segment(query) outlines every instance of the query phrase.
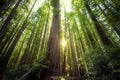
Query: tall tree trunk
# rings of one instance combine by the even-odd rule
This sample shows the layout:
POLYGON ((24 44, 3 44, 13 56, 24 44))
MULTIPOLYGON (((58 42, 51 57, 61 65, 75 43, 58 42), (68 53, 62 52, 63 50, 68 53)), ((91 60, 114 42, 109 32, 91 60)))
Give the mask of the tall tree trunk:
POLYGON ((77 32, 79 36, 78 39, 80 40, 79 43, 80 47, 81 45, 81 51, 84 52, 85 52, 85 48, 81 37, 80 31, 76 23, 75 26, 77 32))
POLYGON ((68 29, 69 31, 70 43, 71 52, 73 61, 74 66, 73 64, 73 68, 74 72, 73 70, 73 76, 77 76, 76 77, 80 76, 78 66, 77 60, 74 47, 74 43, 72 39, 73 39, 72 36, 71 31, 70 33, 70 29, 68 29))
POLYGON ((17 32, 18 28, 13 35, 12 35, 8 41, 8 42, 3 48, 0 52, 1 52, 0 59, 1 61, 3 57, 4 59, 4 56, 7 54, 5 54, 11 45, 11 44, 13 41, 13 39, 16 35, 18 31, 17 32))
POLYGON ((53 0, 54 4, 52 5, 54 9, 53 13, 52 22, 52 24, 50 34, 48 43, 47 48, 47 57, 50 61, 49 66, 49 76, 60 76, 60 34, 59 33, 60 25, 59 10, 59 0, 55 0, 54 2, 53 0))
POLYGON ((21 52, 25 43, 26 37, 26 33, 23 41, 22 40, 20 47, 16 53, 12 61, 10 62, 14 64, 11 65, 17 65, 20 55, 21 52))
POLYGON ((35 1, 33 5, 26 18, 21 28, 17 34, 17 35, 14 40, 12 44, 8 50, 7 51, 5 57, 4 55, 4 59, 3 57, 1 61, 0 59, 0 80, 2 80, 2 77, 5 69, 12 54, 13 50, 15 47, 17 43, 17 42, 19 39, 22 33, 25 29, 27 23, 28 17, 29 19, 30 13, 31 13, 34 6, 37 0, 35 0, 35 1))
MULTIPOLYGON (((42 36, 42 33, 41 33, 43 29, 39 27, 41 27, 41 23, 39 23, 39 25, 38 24, 37 30, 33 41, 32 48, 31 48, 30 53, 31 53, 31 56, 30 57, 31 59, 29 61, 30 64, 33 63, 34 59, 36 58, 36 56, 39 50, 39 47, 40 47, 41 37, 42 36), (38 33, 40 34, 38 35, 38 33), (40 33, 39 33, 40 32, 40 33)), ((41 22, 41 20, 38 21, 41 22)), ((41 19, 41 16, 40 16, 41 19)))
MULTIPOLYGON (((32 54, 29 54, 31 42, 32 42, 35 30, 36 26, 35 28, 34 26, 32 31, 31 29, 31 33, 28 41, 27 44, 26 48, 23 55, 21 59, 21 65, 29 63, 28 62, 28 60, 27 60, 29 56, 30 55, 32 54)), ((35 27, 37 24, 36 22, 36 24, 35 27)))
POLYGON ((40 49, 44 48, 45 40, 47 29, 48 25, 48 21, 50 12, 50 7, 49 9, 46 20, 45 27, 43 35, 42 43, 41 44, 41 48, 40 49))
POLYGON ((21 60, 21 64, 29 64, 30 56, 33 55, 29 53, 31 53, 30 50, 31 50, 30 47, 32 43, 33 39, 35 35, 35 31, 39 22, 40 18, 40 16, 32 30, 31 31, 31 32, 27 45, 21 60))
POLYGON ((91 9, 86 0, 84 0, 86 8, 91 18, 94 23, 96 29, 101 40, 104 45, 108 46, 112 44, 108 37, 107 37, 105 33, 101 27, 99 23, 93 13, 91 9))
MULTIPOLYGON (((62 66, 62 76, 67 76, 67 72, 66 68, 67 62, 67 57, 66 53, 67 55, 66 49, 67 51, 66 47, 67 49, 66 45, 64 46, 64 44, 62 47, 63 51, 63 55, 62 59, 63 57, 62 66)), ((64 34, 65 32, 64 37, 65 39, 63 40, 67 40, 67 32, 66 34, 67 30, 67 27, 66 29, 67 25, 66 26, 67 22, 66 19, 67 21, 66 16, 66 10, 64 11, 65 13, 64 12, 65 16, 65 24, 64 22, 65 26, 64 29, 65 27, 64 34)), ((66 42, 67 44, 67 41, 66 42)))
POLYGON ((0 49, 0 57, 4 48, 6 51, 5 46, 8 45, 9 45, 13 38, 17 32, 17 30, 19 29, 18 26, 19 22, 20 24, 21 19, 21 17, 13 28, 9 35, 8 36, 5 40, 4 42, 1 42, 0 49))
POLYGON ((6 31, 9 26, 9 24, 12 19, 13 18, 16 11, 18 7, 22 0, 18 0, 16 4, 12 10, 7 18, 4 23, 1 29, 0 30, 0 39, 1 41, 4 35, 5 35, 6 31))
POLYGON ((99 4, 98 7, 106 18, 109 23, 110 24, 111 24, 114 30, 115 30, 119 37, 120 37, 120 30, 114 22, 112 22, 112 21, 103 10, 100 6, 99 4))

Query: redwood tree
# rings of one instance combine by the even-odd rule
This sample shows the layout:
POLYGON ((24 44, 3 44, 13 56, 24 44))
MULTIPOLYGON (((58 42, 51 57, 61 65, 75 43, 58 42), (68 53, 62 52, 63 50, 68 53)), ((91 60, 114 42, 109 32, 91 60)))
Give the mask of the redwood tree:
POLYGON ((53 13, 52 22, 50 34, 48 43, 47 48, 47 57, 49 60, 50 61, 49 66, 49 76, 59 76, 60 74, 60 44, 59 46, 60 42, 59 40, 60 40, 59 30, 60 28, 60 24, 59 9, 59 0, 51 0, 52 5, 54 9, 53 8, 53 13))
POLYGON ((18 0, 16 4, 12 10, 7 18, 4 23, 0 31, 0 39, 1 41, 4 35, 5 35, 6 31, 9 26, 9 24, 13 17, 16 11, 19 6, 19 4, 20 4, 22 0, 18 0))
POLYGON ((107 46, 112 44, 108 37, 106 35, 99 23, 92 11, 89 5, 86 0, 84 0, 86 8, 90 16, 90 17, 94 23, 94 25, 96 29, 101 40, 103 44, 107 46))
POLYGON ((3 53, 4 55, 4 57, 0 59, 0 80, 2 80, 2 77, 4 72, 9 60, 16 45, 22 33, 25 29, 28 22, 28 17, 29 19, 30 13, 31 13, 34 6, 37 0, 35 0, 33 5, 32 6, 32 7, 29 12, 25 20, 17 34, 14 40, 13 41, 13 42, 10 47, 6 52, 7 53, 3 53))

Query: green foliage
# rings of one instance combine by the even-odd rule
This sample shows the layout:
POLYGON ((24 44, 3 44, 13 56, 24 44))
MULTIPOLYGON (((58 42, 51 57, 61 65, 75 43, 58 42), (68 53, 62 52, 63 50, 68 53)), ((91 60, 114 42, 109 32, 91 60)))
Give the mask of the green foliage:
MULTIPOLYGON (((97 44, 101 41, 100 40, 94 27, 94 25, 88 13, 87 12, 84 2, 86 1, 89 5, 93 13, 100 24, 104 31, 110 35, 109 38, 115 45, 115 43, 119 43, 119 36, 117 39, 116 34, 113 35, 114 32, 116 33, 114 29, 115 25, 118 29, 119 25, 119 15, 120 11, 119 6, 120 5, 119 0, 72 0, 72 11, 67 13, 67 12, 64 13, 65 17, 61 23, 65 23, 66 30, 64 30, 64 35, 66 39, 70 39, 69 35, 70 36, 72 36, 73 44, 77 47, 74 47, 76 56, 77 57, 81 58, 81 60, 80 64, 82 64, 85 66, 85 62, 91 72, 93 71, 93 74, 97 77, 102 77, 106 80, 118 80, 120 75, 120 48, 112 47, 105 47, 104 49, 99 47, 92 49, 87 45, 92 45, 93 48, 93 45, 91 41, 90 43, 89 35, 91 35, 94 39, 95 46, 101 46, 101 44, 97 44), (98 7, 98 4, 102 9, 101 11, 98 7), (113 24, 113 28, 112 25, 110 28, 109 24, 113 24), (70 32, 66 29, 70 28, 70 32), (110 34, 110 30, 112 31, 110 34), (87 49, 89 49, 88 51, 87 53, 87 49), (113 39, 111 37, 113 36, 113 39)), ((49 16, 48 22, 46 22, 48 12, 48 8, 50 11, 49 15, 51 16, 51 9, 50 5, 51 5, 53 10, 52 11, 53 13, 59 15, 60 11, 58 2, 59 0, 50 0, 50 4, 49 5, 49 0, 45 0, 46 2, 47 3, 42 6, 41 5, 37 11, 32 13, 27 20, 27 24, 26 28, 18 42, 15 49, 14 50, 14 54, 16 54, 16 52, 20 50, 20 54, 18 56, 14 55, 11 56, 11 60, 13 58, 17 58, 19 59, 15 62, 18 63, 23 60, 19 60, 24 53, 25 49, 27 49, 27 42, 28 44, 30 38, 30 34, 33 34, 33 39, 30 44, 29 52, 30 53, 26 56, 30 58, 30 65, 34 67, 33 68, 32 71, 28 65, 24 65, 13 68, 14 67, 9 67, 6 69, 4 79, 7 80, 14 80, 19 78, 25 74, 25 73, 30 71, 37 72, 39 68, 43 69, 47 69, 48 67, 49 61, 45 61, 42 59, 46 58, 46 51, 47 43, 49 35, 49 31, 51 27, 49 26, 52 19, 49 16), (45 39, 43 39, 44 28, 46 28, 43 26, 48 26, 49 28, 47 29, 45 39), (41 48, 42 40, 45 40, 44 47, 41 48), (36 28, 34 34, 31 30, 35 28, 36 28), (38 24, 36 26, 36 24, 38 20, 38 24), (46 23, 49 25, 45 25, 46 23), (20 48, 21 46, 24 48, 20 48)), ((13 38, 13 34, 11 35, 11 33, 13 30, 15 31, 12 33, 18 32, 26 17, 30 8, 29 8, 33 0, 23 0, 22 2, 15 13, 15 14, 10 24, 9 31, 8 29, 7 33, 1 43, 0 48, 4 45, 5 45, 2 52, 7 50, 10 48, 5 48, 8 43, 10 43, 9 45, 13 44, 13 41, 16 35, 13 38), (14 29, 14 26, 18 21, 20 17, 21 20, 18 25, 15 30, 14 29), (11 38, 8 40, 6 39, 11 38)), ((67 63, 68 70, 71 75, 73 74, 73 70, 70 70, 69 67, 72 69, 74 65, 74 64, 71 53, 71 46, 69 45, 69 41, 66 41, 67 43, 65 50, 65 54, 66 54, 68 60, 70 60, 71 61, 66 61, 67 63)), ((2 25, 5 20, 10 13, 16 3, 17 0, 13 0, 14 2, 6 12, 1 18, 0 25, 2 25)), ((4 5, 8 0, 0 0, 0 6, 4 5)), ((36 73, 32 73, 30 76, 36 75, 36 73)), ((11 61, 10 65, 15 63, 11 61)), ((61 20, 62 18, 62 11, 61 13, 61 20)), ((63 28, 64 24, 60 26, 63 28)), ((61 57, 61 60, 63 60, 63 57, 61 57)), ((87 73, 87 71, 86 67, 85 67, 86 71, 87 73)), ((120 44, 117 44, 117 46, 120 45, 120 44)))
POLYGON ((31 68, 27 65, 22 65, 17 68, 15 67, 16 68, 11 67, 7 68, 5 72, 4 79, 7 80, 14 80, 19 78, 29 70, 31 68))
MULTIPOLYGON (((40 68, 41 70, 49 68, 48 67, 48 66, 41 64, 36 63, 38 64, 35 65, 27 72, 20 78, 18 79, 23 80, 32 80, 35 79, 36 80, 37 77, 38 79, 39 73, 40 68), (31 79, 31 78, 32 78, 33 79, 31 79)), ((42 72, 41 74, 43 74, 42 72)))
POLYGON ((54 7, 56 4, 58 0, 51 0, 51 5, 54 7))
POLYGON ((120 78, 120 58, 119 54, 120 52, 120 48, 112 47, 108 47, 106 48, 105 49, 105 53, 101 48, 97 48, 93 50, 94 49, 89 50, 87 54, 86 52, 87 55, 84 56, 87 58, 85 58, 88 62, 90 59, 90 62, 94 65, 89 65, 92 66, 95 72, 95 76, 98 77, 102 77, 104 79, 108 78, 106 79, 111 80, 118 80, 116 79, 120 78))
MULTIPOLYGON (((40 70, 38 69, 46 69, 49 67, 45 64, 49 62, 41 62, 43 63, 42 65, 40 61, 40 63, 37 62, 36 64, 35 62, 32 68, 29 67, 29 65, 22 65, 14 68, 12 67, 7 68, 4 75, 4 79, 7 80, 15 80, 22 77, 25 73, 29 72, 29 73, 25 78, 28 78, 32 76, 32 75, 36 75, 34 74, 40 70)), ((26 80, 27 80, 28 79, 26 79, 26 80)))
POLYGON ((60 10, 55 8, 52 10, 54 12, 52 13, 59 14, 60 10))
POLYGON ((59 14, 60 10, 58 8, 57 4, 59 0, 51 0, 51 6, 53 7, 53 11, 52 9, 53 13, 58 14, 59 14))

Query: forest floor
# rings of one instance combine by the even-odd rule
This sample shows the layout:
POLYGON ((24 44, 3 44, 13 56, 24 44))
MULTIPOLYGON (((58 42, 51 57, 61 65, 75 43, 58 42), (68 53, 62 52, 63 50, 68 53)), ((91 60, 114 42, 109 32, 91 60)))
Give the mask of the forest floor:
POLYGON ((48 77, 44 80, 81 80, 81 78, 79 77, 63 77, 55 76, 52 76, 48 77))

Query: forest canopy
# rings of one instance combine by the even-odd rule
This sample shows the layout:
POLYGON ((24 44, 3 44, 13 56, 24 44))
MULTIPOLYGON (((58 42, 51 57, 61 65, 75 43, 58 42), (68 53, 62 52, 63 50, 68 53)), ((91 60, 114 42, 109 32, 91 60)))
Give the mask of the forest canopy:
POLYGON ((119 80, 120 78, 120 0, 0 0, 0 80, 119 80))

